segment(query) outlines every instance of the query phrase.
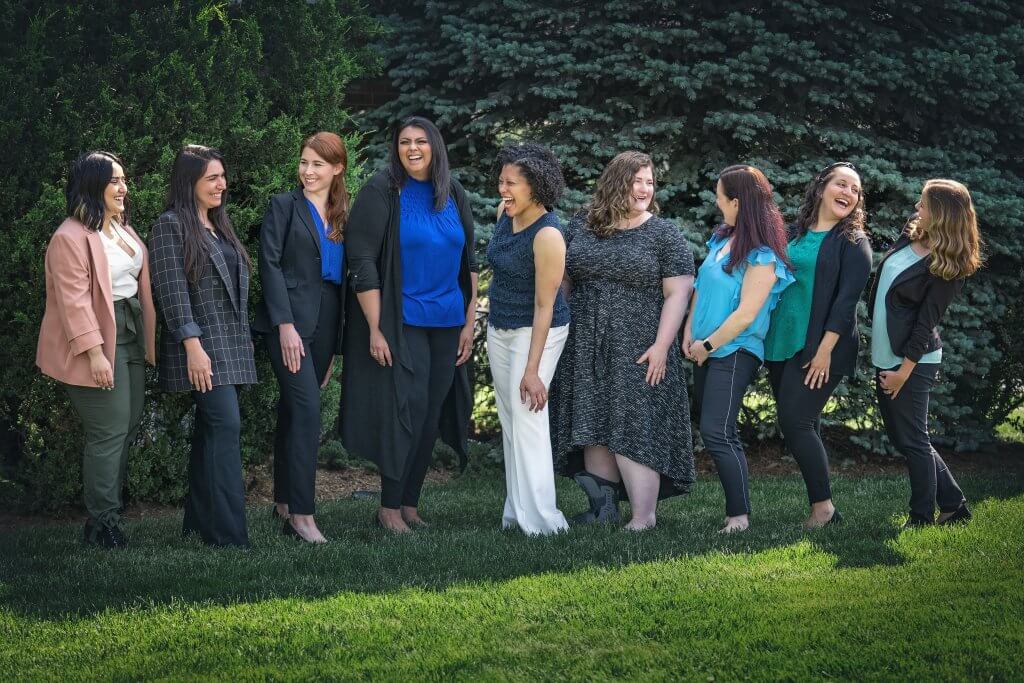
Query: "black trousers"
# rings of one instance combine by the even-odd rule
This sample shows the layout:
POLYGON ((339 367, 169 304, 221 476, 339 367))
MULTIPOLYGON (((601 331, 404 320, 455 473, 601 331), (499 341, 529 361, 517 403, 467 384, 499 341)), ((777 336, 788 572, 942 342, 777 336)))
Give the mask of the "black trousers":
POLYGON ((317 326, 311 337, 302 339, 305 356, 301 358, 299 372, 293 373, 285 366, 278 332, 274 331, 264 336, 272 366, 280 388, 274 444, 274 502, 288 505, 290 514, 314 515, 315 479, 321 432, 320 387, 336 350, 340 317, 339 285, 324 281, 321 288, 321 299, 317 326))
POLYGON ((395 479, 381 475, 381 506, 395 510, 401 506, 416 507, 426 474, 432 459, 433 448, 439 432, 439 422, 442 405, 452 386, 458 352, 458 343, 461 327, 443 328, 414 327, 406 325, 404 331, 407 351, 413 367, 413 379, 410 386, 409 405, 413 428, 412 447, 407 457, 402 479, 395 479))
POLYGON ((742 399, 761 364, 757 357, 745 351, 737 351, 722 358, 710 358, 702 365, 694 369, 695 397, 702 439, 715 463, 725 494, 727 516, 732 517, 750 513, 748 474, 747 463, 737 428, 737 421, 742 399))
POLYGON ((823 408, 842 379, 842 375, 832 375, 820 388, 812 389, 804 384, 807 370, 801 367, 800 351, 787 361, 770 361, 766 363, 770 382, 776 403, 779 425, 784 437, 786 445, 799 465, 811 504, 831 499, 830 479, 828 457, 820 435, 820 418, 823 408))
POLYGON ((925 363, 917 365, 895 399, 891 398, 883 392, 876 370, 876 394, 881 414, 890 443, 906 458, 911 486, 910 509, 912 515, 920 519, 933 521, 936 503, 941 512, 955 512, 965 501, 965 497, 944 461, 931 445, 928 429, 928 409, 930 394, 938 373, 939 365, 934 363, 925 363))
POLYGON ((220 385, 205 393, 191 391, 196 408, 191 452, 188 467, 189 490, 186 497, 183 528, 183 534, 198 532, 204 544, 221 546, 248 546, 243 480, 240 450, 240 418, 237 387, 233 385, 220 385))

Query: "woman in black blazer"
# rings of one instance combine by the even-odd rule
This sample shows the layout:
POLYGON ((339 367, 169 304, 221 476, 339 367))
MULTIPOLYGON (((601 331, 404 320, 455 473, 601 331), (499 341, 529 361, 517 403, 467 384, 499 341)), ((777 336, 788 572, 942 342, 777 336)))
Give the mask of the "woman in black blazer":
POLYGON ((859 340, 856 309, 868 279, 871 266, 871 248, 864 229, 865 215, 861 178, 850 162, 838 162, 823 168, 808 185, 787 251, 795 267, 796 282, 782 293, 765 340, 765 356, 779 421, 786 445, 799 465, 806 485, 811 510, 803 525, 809 529, 841 521, 842 516, 832 503, 828 457, 818 429, 823 408, 844 376, 855 374, 859 340))
POLYGON ((225 209, 227 184, 223 157, 216 149, 190 144, 178 152, 172 169, 166 209, 150 232, 149 245, 153 284, 162 324, 159 370, 161 388, 168 391, 191 391, 196 407, 183 528, 183 534, 198 533, 205 544, 221 546, 248 546, 240 450, 239 386, 257 382, 247 310, 248 286, 251 266, 249 256, 234 232, 225 209))
POLYGON ((376 462, 381 474, 381 505, 376 518, 379 525, 403 534, 424 523, 418 512, 419 496, 438 433, 464 457, 472 399, 466 364, 472 352, 477 279, 474 255, 474 222, 465 190, 450 174, 444 141, 433 122, 414 116, 395 127, 390 146, 389 167, 373 176, 356 196, 346 229, 346 258, 354 293, 349 299, 344 342, 341 417, 341 437, 348 451, 376 462))
POLYGON ((256 310, 254 330, 263 333, 280 390, 274 446, 274 512, 285 520, 282 532, 309 543, 327 542, 313 519, 316 466, 321 433, 320 390, 330 378, 334 356, 340 353, 345 285, 343 230, 349 207, 349 197, 345 182, 347 151, 343 140, 332 132, 317 132, 302 142, 297 174, 301 187, 272 197, 261 228, 259 259, 263 296, 256 310))
POLYGON ((889 441, 906 457, 911 485, 910 514, 904 527, 955 523, 969 520, 971 515, 962 492, 945 463, 930 443, 928 428, 928 402, 942 359, 942 346, 937 327, 950 303, 982 264, 977 218, 969 190, 959 182, 934 178, 925 183, 915 216, 882 261, 869 298, 872 315, 872 362, 876 369, 876 396, 889 441), (936 504, 940 513, 936 521, 934 515, 936 504))

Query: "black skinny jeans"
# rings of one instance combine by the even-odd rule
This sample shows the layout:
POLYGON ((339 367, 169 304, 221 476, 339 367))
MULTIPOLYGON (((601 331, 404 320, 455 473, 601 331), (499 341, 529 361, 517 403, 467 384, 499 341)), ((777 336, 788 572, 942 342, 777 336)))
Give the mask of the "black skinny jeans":
POLYGON ((770 382, 776 403, 779 425, 788 448, 799 465, 811 504, 831 499, 830 479, 828 457, 820 435, 819 426, 823 408, 842 379, 842 375, 832 375, 820 388, 812 389, 803 383, 808 371, 801 367, 800 359, 801 351, 786 361, 770 361, 766 363, 770 382))
POLYGON ((277 407, 277 421, 274 443, 274 499, 276 503, 288 505, 290 514, 314 515, 315 480, 321 429, 320 387, 336 350, 340 320, 340 303, 337 283, 323 282, 321 289, 321 302, 317 326, 311 338, 302 338, 305 356, 301 358, 299 372, 293 373, 285 366, 277 328, 264 336, 272 367, 279 384, 280 397, 277 407))
POLYGON ((381 475, 381 507, 397 509, 401 506, 418 507, 419 496, 432 458, 433 450, 439 431, 439 421, 443 403, 451 388, 454 380, 461 327, 441 328, 416 327, 404 325, 404 333, 407 353, 413 367, 413 378, 409 388, 409 409, 413 428, 412 451, 408 454, 404 472, 400 480, 381 475))
POLYGON ((921 520, 933 521, 936 504, 941 512, 954 512, 966 501, 963 493, 943 460, 931 445, 928 429, 928 408, 931 389, 934 385, 940 364, 924 363, 916 366, 894 400, 883 392, 876 370, 876 394, 885 428, 891 444, 906 458, 911 486, 910 509, 911 515, 921 520))
POLYGON ((696 408, 699 415, 701 435, 706 448, 715 462, 725 494, 727 516, 734 517, 750 513, 748 474, 747 462, 737 428, 737 420, 743 397, 761 364, 757 357, 745 351, 737 351, 722 358, 710 358, 701 366, 696 366, 694 372, 696 408))

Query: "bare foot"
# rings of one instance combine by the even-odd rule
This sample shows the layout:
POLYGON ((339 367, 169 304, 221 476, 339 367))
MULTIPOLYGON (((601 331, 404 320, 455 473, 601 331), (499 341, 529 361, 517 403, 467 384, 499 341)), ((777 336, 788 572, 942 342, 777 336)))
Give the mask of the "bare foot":
POLYGON ((656 518, 652 516, 648 518, 641 518, 633 517, 627 525, 625 525, 624 529, 635 532, 639 532, 654 528, 656 524, 656 518))
POLYGON ((728 534, 740 532, 749 528, 749 519, 748 515, 740 515, 742 516, 731 517, 727 517, 723 528, 719 530, 719 533, 728 534))
POLYGON ((288 504, 284 503, 276 503, 276 507, 278 515, 283 519, 287 519, 289 516, 289 511, 288 504))
POLYGON ((401 514, 398 510, 387 508, 379 508, 376 517, 378 525, 385 529, 394 533, 409 533, 412 531, 404 521, 401 514))
POLYGON ((427 527, 430 525, 419 516, 417 507, 401 506, 401 517, 406 524, 410 526, 423 527, 427 527))

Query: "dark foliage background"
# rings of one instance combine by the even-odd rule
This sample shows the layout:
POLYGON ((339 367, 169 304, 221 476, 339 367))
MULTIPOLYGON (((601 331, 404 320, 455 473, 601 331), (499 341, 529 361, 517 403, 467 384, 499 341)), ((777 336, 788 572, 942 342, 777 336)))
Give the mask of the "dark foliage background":
MULTIPOLYGON (((132 224, 144 238, 162 208, 174 152, 186 141, 219 146, 228 158, 230 213, 237 230, 255 254, 255 236, 270 194, 294 186, 297 149, 302 137, 317 129, 341 130, 349 123, 342 102, 347 83, 377 66, 376 53, 366 44, 380 28, 358 2, 336 1, 153 2, 121 3, 101 1, 29 3, 0 1, 0 87, 4 92, 0 129, 8 172, 0 175, 0 213, 9 229, 0 257, 0 317, 4 329, 0 353, 0 416, 5 434, 7 471, 26 488, 31 505, 51 508, 79 498, 82 430, 60 387, 34 368, 35 346, 44 303, 43 256, 50 235, 64 217, 63 189, 69 162, 85 149, 113 150, 125 160, 132 224)), ((129 457, 129 489, 132 497, 168 503, 182 498, 192 403, 186 394, 167 395, 154 390, 147 400, 142 436, 129 457)), ((277 383, 266 381, 243 391, 243 460, 247 465, 266 461, 277 383)), ((260 378, 273 380, 265 358, 260 358, 260 378)), ((327 395, 337 405, 336 386, 327 395)), ((354 181, 361 169, 350 169, 354 181)))
MULTIPOLYGON (((406 3, 374 2, 374 8, 393 30, 381 47, 389 64, 387 74, 398 98, 366 114, 367 131, 416 112, 435 118, 447 137, 454 169, 474 194, 483 244, 492 226, 496 192, 489 171, 497 148, 508 140, 529 139, 547 142, 562 159, 570 189, 561 209, 567 214, 582 205, 604 165, 620 150, 642 149, 658 162, 662 211, 677 221, 700 258, 715 217, 713 182, 718 169, 735 162, 753 163, 767 172, 787 216, 794 217, 805 184, 818 169, 837 159, 853 160, 861 170, 867 195, 874 245, 880 251, 895 238, 911 213, 925 178, 954 177, 972 188, 988 247, 988 265, 950 310, 944 328, 944 381, 933 395, 935 436, 960 448, 973 448, 992 439, 993 428, 1024 400, 1024 356, 1016 339, 1022 321, 1024 225, 1024 4, 994 0, 878 1, 683 2, 414 0, 406 3)), ((860 427, 847 435, 857 446, 876 451, 884 447, 877 421, 866 353, 860 375, 838 391, 838 407, 825 424, 860 427)), ((774 431, 774 406, 747 407, 747 420, 762 437, 774 431)), ((871 333, 865 306, 861 308, 863 331, 871 333)))

